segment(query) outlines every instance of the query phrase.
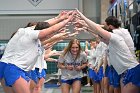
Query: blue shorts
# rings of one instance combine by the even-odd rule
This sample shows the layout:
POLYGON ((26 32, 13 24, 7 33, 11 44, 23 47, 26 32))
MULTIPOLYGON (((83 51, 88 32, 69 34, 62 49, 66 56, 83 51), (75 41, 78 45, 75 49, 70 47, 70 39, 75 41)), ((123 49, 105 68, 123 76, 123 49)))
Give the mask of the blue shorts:
POLYGON ((31 70, 29 73, 29 78, 33 80, 37 85, 38 82, 38 78, 36 72, 36 70, 31 70))
POLYGON ((46 77, 46 73, 45 69, 42 69, 41 73, 39 72, 39 68, 35 68, 36 73, 38 78, 41 79, 43 76, 44 80, 46 77))
POLYGON ((42 71, 41 73, 40 73, 38 68, 35 68, 35 70, 31 70, 30 73, 30 77, 29 75, 30 79, 31 79, 36 83, 38 83, 39 79, 41 79, 43 77, 45 80, 46 76, 46 72, 43 68, 42 71))
POLYGON ((61 83, 66 83, 70 85, 74 84, 72 83, 78 80, 79 81, 83 80, 81 79, 83 78, 77 78, 68 80, 61 79, 61 83))
POLYGON ((131 83, 139 87, 140 87, 140 64, 135 67, 129 70, 126 70, 128 71, 124 74, 123 78, 123 82, 125 85, 131 82, 133 82, 131 83))
POLYGON ((95 83, 99 83, 102 79, 103 77, 103 67, 100 67, 99 71, 96 73, 94 70, 94 75, 92 79, 95 83))
POLYGON ((108 77, 109 81, 109 85, 112 85, 113 87, 113 70, 109 65, 109 72, 108 77))
POLYGON ((115 88, 116 88, 120 87, 120 83, 121 75, 118 75, 118 74, 115 69, 111 66, 110 68, 109 75, 109 84, 113 86, 115 88))
POLYGON ((7 64, 7 66, 5 68, 4 72, 4 76, 5 82, 7 86, 12 86, 16 81, 18 79, 21 77, 23 78, 28 82, 30 80, 29 76, 29 72, 27 72, 21 69, 13 64, 7 64))
POLYGON ((103 67, 100 67, 99 71, 97 73, 99 82, 100 81, 101 81, 103 77, 103 67))
POLYGON ((118 75, 118 74, 114 68, 113 69, 113 87, 116 88, 120 87, 120 83, 121 75, 118 75))
POLYGON ((110 66, 107 65, 105 70, 104 77, 109 77, 110 66))
POLYGON ((7 63, 1 62, 0 63, 0 81, 4 76, 4 70, 7 65, 7 63))
POLYGON ((88 72, 89 78, 92 78, 90 79, 94 78, 95 74, 96 74, 94 70, 90 68, 89 68, 88 72))

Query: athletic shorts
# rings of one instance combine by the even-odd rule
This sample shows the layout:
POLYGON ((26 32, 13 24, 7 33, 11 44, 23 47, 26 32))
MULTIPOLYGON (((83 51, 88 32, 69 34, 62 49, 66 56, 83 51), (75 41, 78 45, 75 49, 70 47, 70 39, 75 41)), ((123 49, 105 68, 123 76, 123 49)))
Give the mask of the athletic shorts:
POLYGON ((7 63, 1 62, 0 63, 0 80, 3 79, 4 75, 4 70, 7 65, 7 63))
POLYGON ((108 77, 109 81, 109 85, 112 85, 113 87, 113 70, 111 66, 109 66, 109 72, 108 77))
POLYGON ((89 68, 88 72, 89 78, 94 78, 95 74, 95 71, 93 69, 89 68))
POLYGON ((29 74, 30 73, 25 71, 13 64, 7 64, 7 66, 5 68, 4 73, 4 77, 6 85, 7 86, 12 86, 16 81, 18 79, 21 77, 27 81, 28 83, 30 81, 29 74))
POLYGON ((105 70, 104 77, 109 77, 109 74, 110 66, 107 65, 105 70))
POLYGON ((29 73, 29 78, 35 82, 37 85, 38 81, 38 78, 36 72, 36 70, 31 70, 29 73))
POLYGON ((95 83, 100 83, 101 79, 102 81, 103 75, 103 67, 100 67, 99 71, 96 73, 94 70, 94 75, 92 79, 95 83))
POLYGON ((135 67, 129 70, 127 70, 123 77, 123 82, 125 85, 131 82, 133 82, 131 83, 139 87, 140 87, 140 64, 135 67))
POLYGON ((103 77, 103 69, 102 65, 97 73, 98 77, 98 80, 101 81, 103 77))
POLYGON ((120 87, 120 83, 121 75, 118 75, 118 74, 115 69, 111 66, 110 65, 109 75, 108 76, 109 80, 109 84, 113 86, 115 88, 116 88, 120 87))
POLYGON ((78 80, 79 81, 83 80, 81 79, 83 78, 77 78, 68 80, 61 79, 61 83, 66 83, 70 85, 74 84, 72 83, 78 80))
POLYGON ((41 73, 40 71, 39 73, 39 68, 35 68, 36 73, 38 78, 41 79, 43 76, 44 80, 46 77, 46 73, 45 69, 42 69, 41 73))
POLYGON ((113 87, 116 88, 120 87, 120 83, 121 75, 118 75, 118 74, 114 68, 113 69, 113 87))

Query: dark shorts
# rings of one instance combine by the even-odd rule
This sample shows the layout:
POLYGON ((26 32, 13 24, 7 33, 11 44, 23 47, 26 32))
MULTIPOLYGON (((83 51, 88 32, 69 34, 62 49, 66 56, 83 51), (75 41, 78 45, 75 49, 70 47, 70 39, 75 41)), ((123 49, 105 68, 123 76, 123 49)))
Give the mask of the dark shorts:
POLYGON ((74 84, 72 83, 78 80, 79 81, 83 80, 81 79, 83 78, 77 78, 68 80, 61 79, 61 83, 66 83, 70 85, 74 84))

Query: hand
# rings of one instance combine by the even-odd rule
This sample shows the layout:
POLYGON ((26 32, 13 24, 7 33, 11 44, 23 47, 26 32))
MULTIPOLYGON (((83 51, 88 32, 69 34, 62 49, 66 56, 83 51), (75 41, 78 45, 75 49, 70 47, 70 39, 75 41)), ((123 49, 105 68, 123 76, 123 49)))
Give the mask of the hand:
POLYGON ((74 17, 74 15, 77 13, 74 11, 70 11, 68 14, 68 18, 64 21, 67 23, 71 21, 73 21, 74 17))
POLYGON ((81 28, 75 27, 74 30, 80 32, 82 31, 87 32, 87 29, 84 27, 81 28))
POLYGON ((73 11, 63 11, 55 18, 60 18, 62 20, 69 18, 69 16, 73 14, 73 11))
POLYGON ((72 33, 69 33, 68 37, 72 37, 77 35, 78 33, 78 31, 76 31, 72 33))
POLYGON ((77 14, 83 19, 85 17, 77 8, 76 10, 77 14))
POLYGON ((88 26, 85 22, 84 20, 78 20, 74 22, 73 21, 73 25, 76 25, 74 26, 80 28, 84 27, 88 27, 88 26))
POLYGON ((60 14, 55 18, 61 18, 59 19, 63 20, 67 18, 67 14, 66 16, 67 12, 65 11, 64 11, 60 12, 60 14))
POLYGON ((75 70, 78 71, 82 70, 82 67, 81 66, 77 66, 76 65, 75 70))
POLYGON ((73 70, 74 68, 74 66, 72 65, 67 65, 66 68, 68 70, 73 70))
POLYGON ((63 33, 68 31, 69 29, 66 28, 66 26, 62 28, 56 33, 63 33))

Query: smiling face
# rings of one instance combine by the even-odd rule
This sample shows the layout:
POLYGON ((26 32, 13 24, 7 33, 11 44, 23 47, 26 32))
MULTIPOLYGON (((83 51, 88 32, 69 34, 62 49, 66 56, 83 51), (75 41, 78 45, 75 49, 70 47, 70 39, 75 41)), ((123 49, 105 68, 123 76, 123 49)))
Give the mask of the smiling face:
POLYGON ((69 43, 68 45, 64 50, 63 56, 65 56, 66 53, 70 52, 73 56, 74 57, 76 58, 80 56, 80 53, 82 49, 80 45, 80 41, 76 39, 72 39, 69 43))
POLYGON ((73 43, 70 50, 71 54, 76 56, 77 54, 78 56, 79 50, 80 49, 78 44, 74 43, 73 43))

